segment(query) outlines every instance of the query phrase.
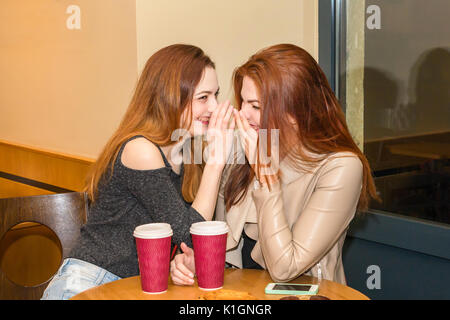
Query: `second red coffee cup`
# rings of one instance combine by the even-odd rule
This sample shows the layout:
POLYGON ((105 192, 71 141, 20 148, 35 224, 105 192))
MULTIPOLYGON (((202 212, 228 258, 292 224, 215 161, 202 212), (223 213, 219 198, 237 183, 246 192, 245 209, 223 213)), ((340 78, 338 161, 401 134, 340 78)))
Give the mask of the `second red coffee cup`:
POLYGON ((228 227, 225 222, 217 221, 206 221, 192 224, 190 231, 192 238, 194 253, 195 266, 198 284, 199 288, 203 290, 215 290, 223 287, 225 263, 226 244, 227 240, 228 227))
POLYGON ((173 233, 170 225, 166 223, 152 223, 139 226, 135 228, 133 235, 135 238, 139 264, 142 290, 146 293, 155 294, 167 292, 168 284, 170 257, 171 239, 173 233))

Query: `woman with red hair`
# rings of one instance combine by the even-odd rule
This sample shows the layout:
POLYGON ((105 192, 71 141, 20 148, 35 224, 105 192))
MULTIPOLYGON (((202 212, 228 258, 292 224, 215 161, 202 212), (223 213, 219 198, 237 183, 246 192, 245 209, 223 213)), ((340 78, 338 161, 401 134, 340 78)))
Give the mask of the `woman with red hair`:
MULTIPOLYGON (((370 197, 377 198, 375 188, 368 161, 353 140, 347 127, 344 114, 322 70, 311 55, 301 48, 291 44, 280 44, 261 50, 250 58, 246 63, 235 70, 233 77, 236 103, 241 109, 233 113, 239 129, 239 136, 245 155, 245 163, 239 162, 227 167, 216 209, 216 219, 226 220, 230 228, 227 244, 227 262, 238 267, 267 269, 275 282, 289 281, 303 274, 315 276, 346 284, 341 255, 347 229, 356 212, 367 210, 370 197), (278 141, 269 139, 268 144, 261 140, 265 137, 278 136, 278 141), (262 147, 263 152, 258 152, 258 146, 267 145, 267 149, 262 147), (264 156, 268 150, 271 158, 264 156)), ((176 284, 191 284, 194 271, 193 250, 182 244, 184 254, 176 256, 171 265, 172 278, 176 284)))

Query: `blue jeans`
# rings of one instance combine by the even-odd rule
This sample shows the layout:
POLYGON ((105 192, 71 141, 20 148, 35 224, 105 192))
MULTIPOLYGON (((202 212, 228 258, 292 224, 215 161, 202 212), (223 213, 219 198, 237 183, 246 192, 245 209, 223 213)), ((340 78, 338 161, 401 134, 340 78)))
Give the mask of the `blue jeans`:
POLYGON ((95 265, 78 259, 70 258, 64 260, 61 266, 47 287, 42 296, 41 300, 68 300, 73 296, 88 289, 113 281, 122 279, 106 270, 95 265))

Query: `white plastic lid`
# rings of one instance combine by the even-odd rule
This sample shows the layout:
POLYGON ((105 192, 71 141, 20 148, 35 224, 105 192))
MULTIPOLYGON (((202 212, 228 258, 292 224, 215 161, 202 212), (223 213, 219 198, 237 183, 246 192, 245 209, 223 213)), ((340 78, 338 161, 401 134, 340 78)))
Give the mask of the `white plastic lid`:
POLYGON ((190 233, 192 234, 201 235, 217 235, 227 233, 229 230, 228 226, 226 222, 220 221, 203 221, 205 222, 200 222, 192 224, 190 229, 190 233))
POLYGON ((164 223, 152 223, 148 224, 142 225, 136 227, 132 236, 145 239, 154 239, 167 237, 173 235, 173 232, 171 228, 170 224, 164 223))

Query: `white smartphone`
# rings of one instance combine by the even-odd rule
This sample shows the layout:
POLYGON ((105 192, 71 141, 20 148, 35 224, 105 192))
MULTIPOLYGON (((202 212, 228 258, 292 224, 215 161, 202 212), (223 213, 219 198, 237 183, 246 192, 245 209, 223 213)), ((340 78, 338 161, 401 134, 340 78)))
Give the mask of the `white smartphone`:
POLYGON ((264 290, 266 294, 301 295, 313 295, 317 294, 318 290, 318 285, 310 284, 298 284, 278 283, 269 283, 264 290))

